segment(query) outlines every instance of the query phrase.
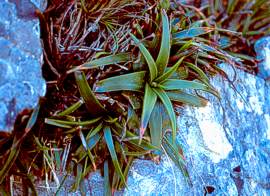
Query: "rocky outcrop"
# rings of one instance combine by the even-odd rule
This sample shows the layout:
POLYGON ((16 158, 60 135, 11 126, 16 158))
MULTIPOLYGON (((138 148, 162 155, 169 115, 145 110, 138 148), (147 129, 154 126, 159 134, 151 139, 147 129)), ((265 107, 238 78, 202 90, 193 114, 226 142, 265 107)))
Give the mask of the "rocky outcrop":
MULTIPOLYGON (((184 151, 191 184, 182 174, 165 153, 162 157, 161 163, 157 164, 151 161, 140 159, 136 160, 131 169, 128 179, 128 188, 115 194, 119 195, 198 195, 206 195, 211 193, 215 195, 270 195, 270 86, 267 82, 270 68, 270 43, 269 38, 263 38, 257 42, 255 48, 260 65, 259 78, 239 70, 235 70, 232 66, 223 64, 219 65, 228 73, 230 81, 218 76, 212 79, 212 84, 220 91, 221 100, 209 95, 205 95, 209 100, 209 104, 203 108, 186 107, 178 108, 180 115, 178 119, 178 142, 182 144, 184 151)), ((39 26, 38 21, 34 14, 34 9, 42 5, 43 1, 35 0, 1 0, 0 5, 0 110, 0 130, 11 130, 16 116, 22 109, 34 107, 37 103, 39 97, 45 94, 46 85, 41 75, 42 52, 39 37, 39 26)), ((87 190, 87 195, 103 195, 103 180, 99 173, 93 173, 85 181, 85 186, 87 190)), ((60 192, 66 196, 74 179, 70 176, 60 192)), ((53 194, 57 187, 51 189, 36 185, 41 195, 53 194)), ((79 195, 77 192, 69 195, 79 195)))
MULTIPOLYGON (((131 169, 128 178, 128 188, 114 195, 140 196, 143 195, 169 195, 198 196, 210 194, 215 195, 270 195, 270 95, 270 84, 260 77, 255 76, 236 69, 229 65, 221 64, 220 67, 227 72, 230 81, 219 76, 213 78, 211 82, 220 93, 221 100, 209 95, 205 95, 209 101, 208 106, 201 108, 197 108, 186 106, 177 109, 180 114, 178 121, 178 142, 181 143, 185 153, 186 163, 190 177, 190 184, 189 181, 174 164, 166 154, 162 156, 161 163, 157 164, 151 161, 140 159, 136 160, 131 169)), ((103 180, 98 172, 90 174, 89 178, 84 181, 84 186, 87 191, 85 195, 103 195, 103 180)), ((61 193, 71 195, 76 195, 80 194, 79 192, 73 193, 67 193, 74 179, 71 176, 68 180, 61 193)), ((268 62, 264 59, 269 57, 270 53, 261 50, 260 52, 265 55, 261 62, 268 62)), ((46 189, 40 189, 40 193, 46 193, 46 189)))
POLYGON ((7 131, 11 131, 16 117, 19 112, 26 108, 33 108, 38 103, 39 97, 45 95, 46 84, 41 75, 42 55, 42 51, 40 39, 39 19, 35 15, 35 9, 41 9, 45 8, 45 0, 22 0, 24 1, 16 0, 1 0, 0 3, 0 78, 0 130, 7 131))
POLYGON ((270 36, 269 36, 261 39, 256 42, 255 47, 254 47, 257 54, 257 60, 259 61, 258 65, 259 69, 258 76, 263 78, 269 81, 270 79, 270 36))
MULTIPOLYGON (((213 195, 270 195, 270 96, 270 85, 262 78, 235 69, 231 66, 223 64, 221 66, 227 73, 232 81, 229 81, 221 77, 216 77, 212 79, 212 84, 219 90, 222 100, 208 95, 209 104, 203 108, 184 107, 179 109, 180 115, 178 119, 178 125, 179 129, 178 140, 182 145, 185 151, 186 161, 192 184, 188 184, 180 172, 173 164, 168 157, 164 156, 160 165, 156 165, 149 161, 141 160, 137 160, 130 173, 128 181, 129 189, 124 190, 126 195, 204 195, 207 193, 213 193, 213 195)), ((261 58, 261 66, 270 67, 269 60, 270 56, 268 43, 268 47, 264 46, 259 52, 258 57, 261 58)), ((257 47, 262 41, 266 46, 265 38, 257 42, 257 47)))

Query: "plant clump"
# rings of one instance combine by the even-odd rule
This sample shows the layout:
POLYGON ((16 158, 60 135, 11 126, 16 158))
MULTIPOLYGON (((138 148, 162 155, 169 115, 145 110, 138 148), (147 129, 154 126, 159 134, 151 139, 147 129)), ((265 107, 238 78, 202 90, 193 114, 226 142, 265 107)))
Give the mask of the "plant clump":
POLYGON ((128 173, 134 159, 141 157, 158 160, 165 151, 181 170, 189 181, 184 155, 180 144, 176 141, 177 129, 177 117, 175 108, 184 104, 200 107, 207 105, 207 99, 202 96, 201 92, 209 93, 220 99, 219 94, 210 83, 210 77, 217 74, 227 77, 225 72, 217 65, 223 61, 241 67, 244 62, 250 62, 251 67, 243 67, 249 71, 253 71, 255 61, 249 49, 237 46, 240 41, 253 45, 255 38, 266 31, 266 23, 256 26, 258 18, 268 20, 258 12, 265 9, 266 1, 259 1, 243 8, 253 11, 247 22, 233 28, 231 22, 235 20, 242 22, 242 15, 238 16, 234 11, 240 6, 241 1, 222 3, 216 1, 212 4, 201 5, 200 0, 191 4, 182 4, 176 1, 163 0, 159 1, 127 0, 88 1, 83 0, 48 1, 48 7, 44 13, 37 12, 41 22, 41 36, 44 46, 44 56, 43 75, 47 81, 48 91, 45 98, 41 99, 40 104, 32 113, 26 111, 17 120, 13 133, 9 135, 0 135, 0 163, 4 166, 0 173, 0 191, 10 190, 10 176, 20 177, 25 192, 37 194, 34 184, 35 178, 56 181, 59 191, 65 179, 61 183, 57 175, 75 174, 76 180, 71 189, 83 191, 81 184, 90 172, 100 169, 104 177, 104 191, 109 195, 117 190, 125 187, 128 173), (227 13, 227 18, 221 19, 227 13))

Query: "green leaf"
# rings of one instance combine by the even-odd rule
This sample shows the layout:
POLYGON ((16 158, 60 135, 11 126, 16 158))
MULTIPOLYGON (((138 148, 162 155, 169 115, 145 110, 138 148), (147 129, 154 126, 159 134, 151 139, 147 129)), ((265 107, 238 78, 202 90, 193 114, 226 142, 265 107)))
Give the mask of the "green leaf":
POLYGON ((188 89, 205 90, 209 90, 209 88, 204 84, 198 82, 185 80, 172 79, 168 79, 164 82, 160 83, 160 86, 165 90, 173 90, 188 89))
POLYGON ((58 188, 57 189, 56 194, 55 192, 55 196, 59 196, 59 193, 62 189, 66 181, 67 177, 69 177, 69 176, 68 172, 67 174, 65 174, 61 181, 61 182, 58 188))
POLYGON ((160 89, 153 89, 153 90, 158 96, 162 102, 170 118, 172 130, 172 134, 173 140, 174 142, 176 138, 177 125, 176 121, 176 117, 173 106, 168 96, 164 90, 160 89))
POLYGON ((162 14, 162 39, 159 53, 156 61, 156 65, 158 70, 158 75, 164 74, 163 73, 168 63, 170 55, 171 42, 170 39, 171 34, 170 31, 170 27, 168 17, 165 10, 162 10, 161 16, 162 14))
POLYGON ((180 46, 182 47, 178 50, 177 54, 178 53, 187 49, 191 46, 192 46, 193 42, 192 38, 191 40, 187 41, 184 42, 183 46, 180 46))
POLYGON ((157 146, 155 147, 161 148, 162 138, 162 114, 161 105, 160 101, 157 101, 153 110, 150 117, 149 124, 151 139, 151 141, 152 145, 157 146))
POLYGON ((155 78, 155 82, 159 83, 164 81, 169 78, 169 77, 173 75, 173 73, 177 70, 179 66, 182 62, 185 57, 183 57, 177 61, 177 63, 171 67, 163 74, 156 79, 155 78))
POLYGON ((140 139, 141 141, 144 134, 145 130, 147 126, 152 112, 157 99, 157 96, 151 87, 146 82, 144 98, 143 103, 142 114, 141 118, 140 135, 140 139))
MULTIPOLYGON (((130 156, 132 157, 129 157, 125 168, 124 171, 124 177, 127 178, 127 176, 130 170, 130 168, 134 159, 134 157, 130 156)), ((121 189, 125 187, 123 187, 123 183, 122 180, 119 184, 118 189, 121 189)))
POLYGON ((210 86, 210 82, 209 79, 203 71, 197 66, 191 63, 187 62, 184 63, 188 66, 188 67, 192 69, 197 73, 198 73, 201 79, 209 86, 210 86))
POLYGON ((79 101, 75 103, 63 111, 57 114, 57 116, 63 116, 68 115, 72 113, 78 109, 84 102, 83 100, 79 100, 79 101))
POLYGON ((75 75, 76 81, 81 95, 85 103, 87 109, 89 113, 93 116, 100 116, 106 113, 106 110, 98 100, 89 86, 85 76, 83 72, 77 71, 76 70, 75 75))
POLYGON ((103 123, 102 121, 99 125, 90 131, 89 132, 86 137, 86 140, 88 140, 99 132, 103 127, 103 123))
POLYGON ((13 141, 12 148, 11 146, 10 152, 8 158, 5 162, 3 166, 1 166, 0 175, 0 185, 2 184, 5 178, 8 174, 10 169, 11 169, 19 154, 21 145, 21 141, 20 143, 16 136, 15 135, 15 137, 13 141))
POLYGON ((121 53, 119 54, 111 55, 97 59, 91 61, 83 64, 70 70, 67 72, 68 74, 79 70, 82 70, 96 68, 102 66, 114 64, 125 62, 127 62, 131 60, 131 56, 130 53, 121 53))
POLYGON ((46 118, 45 121, 46 124, 48 124, 64 128, 72 128, 72 126, 88 126, 93 124, 99 121, 102 118, 96 118, 91 120, 76 122, 78 121, 69 121, 61 120, 46 118))
POLYGON ((244 24, 243 31, 242 31, 244 36, 245 36, 249 29, 251 21, 251 15, 250 15, 246 17, 244 24))
POLYGON ((135 111, 130 105, 128 105, 128 109, 127 122, 126 120, 128 128, 131 129, 139 129, 140 125, 139 119, 136 112, 135 111))
POLYGON ((149 68, 150 76, 150 80, 153 81, 157 76, 157 67, 155 62, 153 58, 150 53, 142 43, 132 34, 130 34, 130 35, 132 39, 139 48, 144 57, 147 62, 148 68, 149 68))
MULTIPOLYGON (((94 135, 88 139, 87 140, 87 145, 90 151, 91 150, 92 150, 100 140, 101 139, 101 135, 99 134, 95 134, 97 135, 94 135)), ((87 156, 86 152, 85 154, 84 152, 82 144, 79 148, 78 147, 75 153, 76 154, 74 155, 79 157, 79 161, 77 162, 79 162, 87 156)))
POLYGON ((174 140, 171 142, 166 135, 164 138, 164 142, 165 141, 163 145, 168 155, 178 167, 182 172, 187 179, 187 182, 190 183, 190 180, 188 172, 184 158, 181 154, 183 152, 179 152, 177 140, 174 144, 174 140))
POLYGON ((220 55, 221 57, 226 59, 226 58, 230 57, 229 58, 233 59, 229 54, 224 52, 220 51, 217 49, 211 46, 201 43, 196 43, 195 41, 194 45, 207 52, 217 54, 215 55, 220 55))
POLYGON ((189 104, 194 106, 201 107, 206 106, 208 101, 206 99, 196 96, 180 91, 166 91, 166 93, 170 99, 171 100, 177 102, 183 103, 185 104, 189 104))
POLYGON ((27 133, 32 129, 35 124, 38 117, 40 106, 39 104, 38 104, 33 111, 28 121, 25 129, 25 133, 27 133))
POLYGON ((107 159, 104 163, 104 192, 105 196, 110 196, 112 195, 112 191, 109 177, 109 168, 107 159))
POLYGON ((125 183, 125 178, 122 172, 117 156, 114 146, 113 140, 110 127, 106 126, 104 129, 104 138, 106 142, 108 148, 112 159, 113 164, 117 173, 121 180, 125 183))
POLYGON ((192 28, 180 31, 181 32, 175 33, 173 35, 173 41, 176 42, 180 40, 188 38, 192 38, 202 35, 206 34, 212 31, 213 31, 213 29, 208 27, 195 27, 197 28, 192 28))
POLYGON ((94 135, 91 137, 89 137, 91 138, 87 140, 87 143, 90 150, 92 150, 96 145, 101 138, 101 135, 100 134, 96 134, 94 135))
POLYGON ((145 71, 139 71, 141 72, 137 72, 123 75, 113 77, 99 81, 95 90, 97 92, 105 92, 118 91, 125 90, 136 91, 140 91, 143 89, 145 81, 145 71))
POLYGON ((125 151, 125 154, 128 156, 133 156, 137 157, 135 156, 139 157, 143 156, 147 154, 150 154, 150 151, 137 151, 139 152, 135 151, 137 152, 125 151))
POLYGON ((232 15, 233 12, 236 6, 239 1, 237 0, 229 0, 228 3, 227 11, 228 15, 232 15))
POLYGON ((77 164, 76 179, 71 189, 71 190, 75 192, 77 190, 78 190, 79 187, 83 177, 83 171, 82 166, 81 164, 77 164))
POLYGON ((86 139, 83 134, 81 130, 80 129, 79 134, 80 138, 82 142, 82 144, 90 159, 94 169, 95 171, 96 169, 95 159, 92 153, 91 152, 91 151, 88 146, 86 139))
POLYGON ((141 108, 141 104, 142 105, 140 97, 133 92, 125 91, 126 92, 122 92, 122 95, 127 99, 134 110, 141 108))
MULTIPOLYGON (((141 149, 148 150, 159 150, 158 147, 153 146, 152 144, 145 140, 144 139, 142 140, 140 145, 138 144, 139 142, 139 137, 130 131, 128 130, 126 130, 126 138, 132 138, 132 140, 128 140, 128 142, 132 144, 141 149)), ((113 128, 114 133, 118 136, 120 137, 122 136, 122 132, 123 128, 119 123, 115 123, 115 124, 117 128, 113 128)))
POLYGON ((251 56, 239 53, 236 53, 228 51, 229 54, 235 57, 250 61, 255 63, 256 59, 256 58, 251 56))
MULTIPOLYGON (((59 151, 53 151, 53 154, 55 158, 56 167, 57 168, 55 169, 59 171, 61 167, 61 157, 60 159, 61 155, 60 156, 61 152, 59 151)), ((55 144, 53 144, 53 148, 57 149, 58 146, 55 144)))
POLYGON ((39 104, 38 104, 33 111, 27 123, 26 127, 24 131, 24 135, 19 138, 17 137, 19 136, 15 135, 10 151, 8 158, 5 162, 5 163, 0 169, 0 183, 1 185, 5 178, 7 176, 9 171, 12 167, 18 156, 20 152, 21 142, 22 144, 22 138, 24 138, 28 132, 32 129, 35 124, 38 117, 40 106, 39 104))
POLYGON ((166 10, 170 8, 170 1, 168 0, 161 0, 160 3, 161 8, 166 9, 166 10))

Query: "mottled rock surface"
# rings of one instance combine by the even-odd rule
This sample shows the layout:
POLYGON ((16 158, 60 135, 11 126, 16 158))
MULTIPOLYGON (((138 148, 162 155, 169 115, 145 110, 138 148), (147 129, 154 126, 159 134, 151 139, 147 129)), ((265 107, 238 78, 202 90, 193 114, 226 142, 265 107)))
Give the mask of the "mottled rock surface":
POLYGON ((46 88, 46 84, 41 75, 42 51, 40 39, 39 19, 34 14, 36 8, 44 9, 46 1, 44 0, 9 0, 11 1, 4 0, 0 0, 0 130, 8 131, 12 130, 16 115, 25 108, 33 108, 38 102, 39 96, 44 96, 46 88))
POLYGON ((257 59, 259 62, 258 67, 259 69, 258 76, 268 80, 270 80, 270 36, 262 38, 256 42, 255 46, 255 50, 257 54, 257 59))

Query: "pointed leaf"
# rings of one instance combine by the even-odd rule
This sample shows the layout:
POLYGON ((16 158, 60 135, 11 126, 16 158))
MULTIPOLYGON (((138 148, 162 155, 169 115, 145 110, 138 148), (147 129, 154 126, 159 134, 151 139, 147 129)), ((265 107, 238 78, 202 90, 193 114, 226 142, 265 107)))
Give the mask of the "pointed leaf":
POLYGON ((194 106, 201 107, 206 106, 208 101, 206 99, 196 96, 186 93, 182 91, 166 91, 166 93, 170 99, 171 100, 177 102, 183 103, 185 104, 189 104, 194 106))
POLYGON ((140 91, 143 89, 145 81, 145 71, 139 71, 141 72, 136 72, 134 73, 117 76, 102 80, 97 83, 97 86, 95 90, 97 92, 104 92, 119 91, 123 90, 136 91, 140 91))
MULTIPOLYGON (((141 148, 145 150, 159 150, 159 148, 155 146, 154 146, 149 142, 145 140, 142 140, 140 146, 138 143, 141 141, 138 139, 132 139, 134 140, 130 140, 128 141, 139 148, 141 148)), ((126 132, 126 137, 135 138, 136 136, 136 135, 129 131, 126 132)))
POLYGON ((109 168, 107 159, 104 163, 104 193, 106 196, 110 196, 112 195, 112 191, 109 177, 109 168))
POLYGON ((28 121, 25 129, 25 133, 27 133, 32 129, 36 122, 38 117, 40 106, 39 104, 38 104, 33 111, 28 121))
POLYGON ((81 122, 75 121, 69 121, 54 119, 46 118, 45 121, 46 124, 48 124, 64 128, 72 128, 72 126, 88 126, 93 124, 99 121, 102 118, 96 118, 91 120, 85 121, 79 121, 81 122))
POLYGON ((141 108, 141 104, 142 105, 140 97, 133 92, 125 91, 126 92, 122 92, 122 95, 128 100, 130 105, 131 105, 134 110, 141 108))
POLYGON ((209 79, 203 71, 197 66, 191 63, 187 62, 184 63, 188 66, 188 67, 192 69, 197 73, 198 73, 202 80, 209 85, 210 85, 210 83, 209 79))
POLYGON ((140 125, 139 118, 137 115, 137 114, 133 108, 129 105, 128 106, 128 112, 127 119, 126 123, 129 129, 139 129, 140 125))
POLYGON ((176 117, 173 106, 168 96, 164 90, 158 89, 153 89, 153 90, 158 96, 162 102, 170 118, 172 130, 172 136, 174 142, 176 138, 176 130, 177 128, 176 117))
POLYGON ((35 124, 38 117, 40 106, 39 104, 38 104, 33 111, 27 123, 26 127, 24 131, 24 135, 19 138, 17 137, 19 136, 15 135, 10 151, 8 158, 3 166, 1 166, 0 171, 0 185, 1 185, 8 173, 11 168, 16 160, 20 152, 20 148, 22 143, 22 138, 24 138, 28 132, 32 129, 35 124))
POLYGON ((122 172, 117 156, 114 146, 113 140, 110 127, 106 126, 104 129, 104 138, 106 142, 108 148, 112 159, 113 164, 118 175, 121 179, 124 183, 125 182, 125 178, 122 172))
POLYGON ((171 90, 188 89, 205 90, 209 90, 209 88, 205 85, 201 83, 193 81, 184 80, 172 79, 167 79, 166 81, 161 83, 160 86, 165 90, 171 90))
POLYGON ((153 58, 150 53, 142 43, 132 34, 130 34, 130 35, 132 39, 139 48, 144 57, 147 62, 148 68, 149 68, 150 76, 150 80, 153 81, 157 76, 157 67, 155 62, 153 58))
POLYGON ((192 38, 191 40, 187 41, 184 41, 183 47, 182 45, 181 47, 178 51, 177 53, 178 53, 187 49, 191 46, 192 46, 193 42, 192 38))
POLYGON ((99 116, 106 113, 106 111, 104 107, 102 105, 97 99, 90 87, 83 72, 77 71, 76 70, 75 75, 76 81, 81 95, 84 101, 89 113, 93 116, 99 116))
POLYGON ((76 176, 75 180, 76 179, 73 185, 72 186, 71 190, 75 192, 77 190, 78 190, 79 187, 83 177, 83 172, 82 165, 80 164, 75 165, 77 166, 76 176))
POLYGON ((170 8, 170 0, 161 0, 160 3, 161 8, 166 9, 166 10, 170 8))
POLYGON ((150 151, 137 151, 139 152, 135 151, 137 152, 126 151, 125 154, 128 156, 133 156, 137 157, 135 156, 139 157, 143 156, 147 154, 150 154, 152 152, 150 151))
MULTIPOLYGON (((130 168, 133 162, 134 158, 135 157, 130 156, 132 157, 129 157, 125 168, 124 171, 124 177, 127 178, 127 176, 130 170, 130 168)), ((118 188, 119 189, 125 188, 122 186, 124 185, 122 181, 120 181, 118 188)))
POLYGON ((187 179, 186 179, 188 183, 190 183, 190 179, 186 165, 184 158, 181 154, 177 148, 177 142, 174 143, 168 139, 168 136, 165 136, 164 138, 164 142, 165 141, 163 145, 168 155, 178 167, 182 172, 183 174, 187 179))
MULTIPOLYGON (((87 139, 87 143, 89 150, 92 150, 100 140, 101 139, 101 135, 99 134, 97 134, 93 136, 89 139, 87 139)), ((87 156, 87 154, 83 152, 83 147, 82 145, 78 148, 77 149, 75 153, 76 154, 74 155, 79 157, 79 161, 77 162, 79 162, 87 156)))
POLYGON ((155 104, 156 104, 157 96, 151 87, 146 83, 145 90, 144 98, 143 103, 142 114, 141 119, 140 136, 140 140, 141 140, 144 134, 145 130, 147 126, 153 109, 155 104))
POLYGON ((92 136, 91 135, 90 139, 87 140, 87 143, 90 150, 92 150, 94 148, 101 138, 101 135, 100 134, 96 134, 92 136))
POLYGON ((171 43, 170 38, 171 34, 170 31, 170 27, 168 17, 165 10, 162 10, 161 17, 162 15, 162 37, 160 49, 156 62, 156 64, 158 71, 158 75, 164 74, 163 73, 168 63, 170 54, 171 43))
POLYGON ((93 166, 94 170, 96 170, 95 158, 94 157, 90 150, 86 141, 86 139, 83 134, 81 130, 80 131, 79 133, 82 144, 90 159, 93 166))
POLYGON ((99 58, 83 64, 68 71, 67 73, 71 73, 76 71, 78 70, 82 70, 96 68, 102 66, 114 64, 125 62, 127 62, 131 60, 131 56, 130 53, 121 53, 119 54, 111 55, 104 57, 99 58))
POLYGON ((204 27, 195 27, 197 28, 192 28, 180 31, 181 32, 175 33, 173 35, 173 41, 176 42, 179 40, 180 40, 188 38, 192 38, 202 35, 206 34, 214 30, 212 28, 204 27))
POLYGON ((155 147, 161 148, 162 138, 162 114, 161 105, 160 101, 157 101, 153 110, 150 117, 149 124, 150 131, 151 137, 151 141, 152 145, 157 146, 155 147))
POLYGON ((239 1, 235 0, 229 0, 228 3, 227 10, 226 10, 228 15, 230 16, 230 14, 231 16, 236 6, 239 1))
MULTIPOLYGON (((228 53, 221 50, 219 50, 211 46, 201 43, 202 42, 198 43, 194 42, 194 46, 196 46, 203 50, 204 51, 211 53, 213 53, 220 57, 221 58, 226 60, 230 59, 234 59, 233 56, 232 56, 228 53)), ((200 60, 202 59, 198 59, 198 63, 199 61, 200 60)))
POLYGON ((79 101, 75 103, 63 111, 57 114, 57 116, 63 116, 68 115, 72 113, 78 109, 84 102, 83 100, 79 100, 79 101))
MULTIPOLYGON (((128 130, 126 130, 126 138, 133 138, 133 140, 129 140, 128 142, 131 143, 141 149, 148 150, 159 150, 158 148, 154 146, 149 142, 143 139, 140 145, 138 144, 139 142, 139 137, 130 131, 128 130)), ((122 132, 123 128, 119 123, 115 123, 115 124, 117 128, 114 128, 112 129, 116 135, 120 137, 122 136, 122 132)))
POLYGON ((7 176, 9 173, 9 171, 13 165, 17 158, 20 152, 21 142, 19 142, 16 136, 15 136, 8 158, 5 162, 4 165, 1 166, 0 173, 0 185, 2 184, 4 180, 7 176))
POLYGON ((88 140, 99 132, 103 127, 103 123, 102 121, 99 125, 90 131, 89 132, 86 137, 86 140, 88 140))
POLYGON ((175 64, 176 65, 174 65, 167 70, 167 71, 155 80, 155 82, 159 83, 164 81, 169 78, 169 77, 173 75, 173 73, 177 70, 179 66, 182 62, 185 57, 182 57, 182 58, 178 60, 175 64))

